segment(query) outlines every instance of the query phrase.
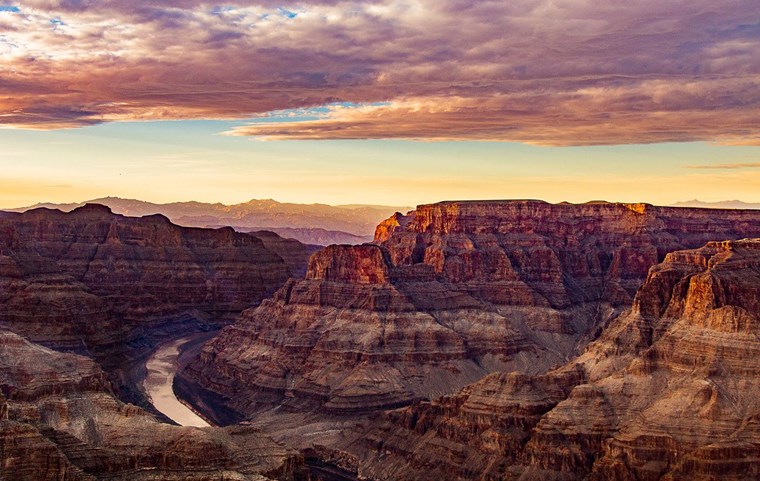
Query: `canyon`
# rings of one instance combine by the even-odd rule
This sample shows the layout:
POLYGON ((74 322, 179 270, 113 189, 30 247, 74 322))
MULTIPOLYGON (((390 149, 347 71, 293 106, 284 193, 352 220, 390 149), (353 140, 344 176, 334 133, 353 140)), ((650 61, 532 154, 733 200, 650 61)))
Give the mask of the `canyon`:
POLYGON ((145 404, 141 391, 134 388, 133 371, 159 339, 184 333, 213 329, 230 322, 242 310, 256 304, 283 285, 292 274, 303 271, 313 248, 269 234, 262 239, 227 228, 214 230, 178 227, 160 214, 137 218, 114 214, 105 206, 89 204, 67 213, 43 208, 20 213, 0 213, 0 325, 44 346, 92 356, 102 364, 123 400, 145 404), (276 252, 287 252, 284 260, 276 252))
POLYGON ((756 479, 760 474, 759 350, 760 288, 760 211, 662 207, 620 203, 554 204, 528 201, 445 201, 394 214, 376 227, 373 243, 315 248, 268 232, 249 235, 226 229, 179 228, 163 216, 127 217, 91 204, 66 213, 43 208, 21 213, 0 213, 0 441, 0 479, 88 479, 469 480, 619 480, 756 479), (176 426, 148 401, 147 391, 176 396, 216 427, 176 426), (188 338, 211 340, 184 350, 188 338))
POLYGON ((669 253, 663 262, 652 268, 630 309, 612 321, 577 359, 539 376, 496 372, 450 396, 423 402, 386 414, 385 419, 344 449, 355 452, 363 476, 379 480, 487 479, 692 480, 740 480, 760 477, 760 363, 760 239, 712 242, 699 249, 669 253))
POLYGON ((396 407, 452 393, 490 373, 515 371, 534 376, 571 360, 612 319, 630 306, 649 269, 672 251, 699 246, 712 239, 735 239, 760 235, 759 211, 725 211, 719 217, 701 209, 678 209, 639 204, 551 204, 539 201, 473 202, 426 204, 406 215, 396 214, 378 226, 374 243, 360 246, 331 246, 312 256, 304 280, 290 280, 270 299, 244 312, 238 322, 224 329, 179 376, 227 399, 226 405, 247 418, 256 416, 281 430, 283 440, 301 439, 307 421, 289 416, 294 432, 287 434, 288 423, 278 419, 283 412, 324 413, 315 420, 320 427, 324 419, 343 417, 396 407))
POLYGON ((74 354, 57 352, 30 342, 8 331, 0 330, 0 479, 19 481, 60 480, 64 481, 125 480, 181 480, 186 481, 237 480, 264 481, 268 479, 287 481, 302 477, 303 458, 297 451, 283 446, 254 428, 244 425, 225 428, 198 428, 174 426, 161 422, 137 406, 121 403, 111 391, 106 375, 92 359, 74 354))

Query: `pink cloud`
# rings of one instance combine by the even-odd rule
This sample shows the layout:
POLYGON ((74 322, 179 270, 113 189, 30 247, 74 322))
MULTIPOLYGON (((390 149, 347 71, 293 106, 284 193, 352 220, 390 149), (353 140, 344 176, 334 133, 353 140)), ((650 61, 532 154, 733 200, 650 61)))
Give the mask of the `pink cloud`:
POLYGON ((65 128, 110 121, 150 119, 244 119, 283 109, 297 109, 342 102, 379 106, 336 110, 316 121, 257 123, 230 132, 272 139, 363 138, 462 139, 517 141, 556 145, 628 143, 695 140, 756 144, 760 135, 756 114, 760 107, 760 19, 751 19, 755 0, 654 2, 553 2, 548 0, 480 1, 395 0, 364 2, 317 1, 299 4, 228 2, 228 9, 193 0, 174 0, 158 4, 126 1, 25 1, 19 12, 0 12, 0 51, 6 61, 0 77, 0 124, 22 128, 65 128))

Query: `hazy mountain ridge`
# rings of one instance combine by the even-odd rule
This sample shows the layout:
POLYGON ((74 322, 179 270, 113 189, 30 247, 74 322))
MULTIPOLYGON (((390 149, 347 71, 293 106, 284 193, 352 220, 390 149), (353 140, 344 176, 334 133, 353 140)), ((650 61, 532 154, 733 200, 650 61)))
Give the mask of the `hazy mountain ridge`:
POLYGON ((208 227, 231 226, 240 231, 271 230, 308 244, 361 243, 371 239, 376 225, 382 220, 398 211, 405 212, 412 209, 404 206, 352 205, 333 206, 325 204, 306 204, 282 203, 271 199, 253 200, 241 204, 227 205, 220 203, 205 203, 193 201, 159 204, 133 199, 124 199, 116 197, 105 197, 78 203, 39 203, 32 206, 6 210, 20 212, 36 208, 43 207, 69 211, 89 203, 94 203, 108 206, 115 213, 131 216, 142 216, 156 214, 164 215, 177 224, 193 227, 208 227))
POLYGON ((749 203, 738 200, 731 200, 712 202, 706 202, 695 199, 687 201, 678 202, 672 205, 678 207, 716 208, 717 209, 760 209, 760 203, 749 203))

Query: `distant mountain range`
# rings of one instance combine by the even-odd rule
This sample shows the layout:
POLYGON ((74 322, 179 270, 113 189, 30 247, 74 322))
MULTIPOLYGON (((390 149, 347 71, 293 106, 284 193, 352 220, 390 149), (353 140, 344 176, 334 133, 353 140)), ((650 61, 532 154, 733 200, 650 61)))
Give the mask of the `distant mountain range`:
POLYGON ((105 197, 78 203, 39 203, 28 207, 6 210, 19 212, 42 207, 70 211, 88 203, 107 205, 115 213, 136 217, 158 213, 166 216, 176 224, 193 227, 210 227, 231 226, 237 230, 248 232, 266 230, 276 232, 284 237, 293 238, 307 244, 327 245, 332 244, 356 244, 371 241, 377 224, 397 212, 407 212, 412 207, 355 204, 341 205, 281 203, 271 199, 257 200, 232 205, 204 203, 194 201, 159 204, 139 200, 114 197, 105 197))
POLYGON ((760 209, 760 203, 748 203, 737 200, 732 200, 713 202, 705 202, 696 199, 687 201, 679 202, 672 205, 678 207, 690 207, 707 208, 730 209, 760 209))

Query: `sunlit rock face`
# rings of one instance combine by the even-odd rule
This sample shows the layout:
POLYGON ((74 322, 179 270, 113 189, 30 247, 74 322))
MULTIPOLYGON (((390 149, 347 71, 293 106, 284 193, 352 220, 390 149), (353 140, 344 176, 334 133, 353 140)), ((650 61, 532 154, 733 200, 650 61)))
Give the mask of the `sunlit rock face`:
MULTIPOLYGON (((106 206, 87 205, 68 213, 46 209, 38 209, 22 213, 0 213, 0 324, 46 344, 73 349, 82 349, 128 340, 170 320, 186 317, 205 319, 213 322, 230 317, 255 304, 281 286, 291 274, 287 263, 256 237, 237 233, 228 228, 215 230, 178 227, 159 215, 135 218, 112 214, 106 206)), ((297 258, 288 260, 296 268, 297 258)))
MULTIPOLYGON (((207 346, 182 376, 226 398, 227 404, 247 416, 275 406, 331 414, 366 413, 452 393, 490 373, 516 371, 528 375, 541 374, 575 356, 613 318, 631 305, 650 268, 672 251, 700 246, 710 239, 735 239, 760 234, 760 212, 662 208, 644 204, 550 204, 538 201, 476 201, 423 205, 406 215, 396 214, 378 226, 374 244, 359 246, 332 246, 312 256, 305 279, 288 282, 273 298, 248 311, 207 346)), ((566 394, 561 388, 551 386, 539 411, 548 409, 566 394)), ((504 377, 504 389, 522 380, 504 377)))
POLYGON ((745 480, 760 477, 760 284, 760 238, 735 241, 711 242, 698 249, 673 252, 651 269, 630 310, 615 318, 578 358, 541 376, 494 373, 452 395, 387 413, 385 420, 362 434, 344 448, 357 454, 362 475, 383 480, 483 479, 560 480, 745 480))
POLYGON ((284 447, 250 426, 202 429, 174 426, 158 422, 154 417, 135 406, 121 403, 112 393, 105 374, 95 362, 84 356, 52 351, 5 330, 0 330, 0 478, 17 481, 90 481, 105 479, 121 481, 176 480, 190 481, 257 480, 275 479, 291 481, 303 473, 303 460, 297 452, 284 447))

